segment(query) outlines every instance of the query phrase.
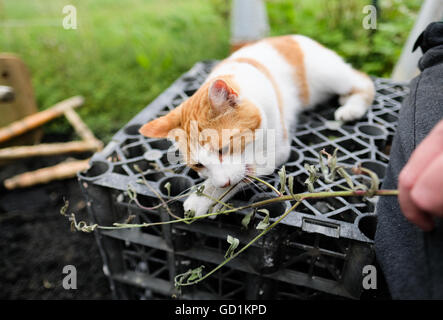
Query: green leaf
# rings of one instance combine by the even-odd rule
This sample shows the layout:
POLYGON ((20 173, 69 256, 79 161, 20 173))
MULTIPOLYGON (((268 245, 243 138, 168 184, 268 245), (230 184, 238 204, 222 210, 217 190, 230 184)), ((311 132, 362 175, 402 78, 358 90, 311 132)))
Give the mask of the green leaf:
POLYGON ((164 187, 167 191, 168 197, 170 197, 171 191, 171 184, 172 183, 168 182, 164 185, 164 187))
POLYGON ((294 182, 294 178, 293 176, 289 176, 288 179, 288 186, 290 194, 290 195, 294 195, 293 188, 294 182))
POLYGON ((246 215, 245 216, 244 218, 243 218, 241 223, 244 228, 248 228, 249 223, 255 212, 256 211, 252 211, 246 215))
POLYGON ((324 178, 326 178, 329 174, 329 170, 327 166, 323 163, 323 158, 321 150, 319 153, 319 162, 321 170, 321 172, 324 178))
POLYGON ((336 148, 333 153, 333 155, 329 158, 328 163, 329 166, 331 171, 329 177, 329 181, 326 182, 332 182, 335 180, 335 176, 338 168, 337 165, 337 154, 338 148, 336 148))
POLYGON ((269 215, 269 211, 266 209, 259 209, 258 212, 261 212, 265 214, 265 216, 263 220, 259 222, 259 223, 256 228, 258 230, 262 230, 266 229, 269 225, 269 220, 270 216, 269 215))
MULTIPOLYGON (((309 192, 314 192, 314 185, 315 181, 320 177, 317 174, 317 168, 313 165, 305 164, 304 166, 305 170, 309 173, 309 177, 306 179, 304 183, 307 185, 309 192)), ((321 160, 321 155, 320 158, 321 160)))
POLYGON ((227 241, 230 245, 230 246, 227 250, 224 257, 225 257, 225 259, 232 257, 234 254, 235 249, 237 248, 239 244, 239 240, 238 239, 233 237, 229 235, 227 237, 227 241))
POLYGON ((283 193, 285 190, 286 179, 286 175, 285 166, 284 166, 279 170, 278 174, 280 178, 280 193, 283 193))
MULTIPOLYGON (((195 210, 187 210, 184 214, 184 218, 186 219, 190 219, 195 217, 195 210)), ((193 222, 192 220, 190 221, 184 221, 185 223, 190 224, 193 222)))
POLYGON ((338 174, 345 179, 348 185, 351 189, 354 189, 355 187, 351 177, 350 176, 346 171, 344 168, 341 167, 337 169, 338 174))
POLYGON ((196 193, 198 196, 202 196, 205 188, 205 185, 200 185, 202 186, 198 186, 196 189, 196 193))
POLYGON ((178 274, 174 279, 175 286, 176 288, 180 288, 183 284, 188 284, 191 282, 202 278, 202 271, 204 267, 204 265, 194 269, 190 269, 182 274, 178 274))
POLYGON ((127 189, 127 193, 130 199, 130 201, 132 201, 136 200, 137 194, 135 190, 132 186, 133 185, 128 185, 127 189))
POLYGON ((197 268, 192 270, 190 275, 186 282, 190 282, 195 280, 198 279, 200 279, 202 276, 202 271, 204 267, 205 266, 201 266, 197 268))
POLYGON ((66 216, 66 212, 69 206, 69 201, 67 200, 65 200, 64 204, 60 210, 60 214, 64 216, 66 216))

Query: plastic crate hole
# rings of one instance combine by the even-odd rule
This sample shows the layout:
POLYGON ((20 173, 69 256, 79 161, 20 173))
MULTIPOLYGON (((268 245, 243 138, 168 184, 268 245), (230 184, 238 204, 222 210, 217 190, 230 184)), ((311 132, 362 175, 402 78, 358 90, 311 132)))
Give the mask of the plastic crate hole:
POLYGON ((386 165, 389 161, 389 156, 386 154, 377 152, 375 156, 376 160, 381 161, 379 162, 386 163, 386 165))
POLYGON ((198 90, 195 88, 188 88, 184 90, 184 93, 189 97, 190 97, 198 90))
POLYGON ((110 167, 109 163, 102 161, 93 161, 91 167, 85 172, 80 173, 83 177, 92 178, 96 178, 104 174, 108 171, 110 167))
POLYGON ((384 138, 386 135, 386 131, 384 130, 379 126, 368 124, 358 124, 356 127, 357 131, 369 137, 380 138, 384 138))
POLYGON ((345 239, 336 239, 324 236, 321 236, 320 239, 319 244, 319 248, 332 252, 343 254, 343 261, 345 258, 345 253, 346 255, 348 248, 349 250, 349 244, 347 240, 345 239))
POLYGON ((232 200, 244 201, 248 201, 256 194, 254 191, 251 187, 246 187, 236 192, 231 199, 232 200))
POLYGON ((106 159, 108 162, 112 162, 112 163, 121 161, 121 158, 119 154, 115 151, 111 153, 106 159))
POLYGON ((293 173, 294 173, 300 170, 300 167, 299 167, 295 165, 291 165, 291 163, 287 163, 286 165, 285 163, 285 167, 286 173, 290 174, 293 173))
POLYGON ((329 141, 334 141, 344 136, 340 131, 333 130, 327 129, 323 130, 321 130, 320 133, 329 141))
POLYGON ((144 172, 151 168, 152 168, 151 163, 145 160, 140 160, 134 162, 128 163, 128 165, 132 172, 136 173, 136 174, 140 173, 139 169, 142 172, 144 172))
POLYGON ((398 121, 398 117, 390 113, 386 113, 384 114, 379 115, 376 117, 378 117, 389 123, 396 123, 398 121))
POLYGON ((123 175, 127 175, 127 173, 124 169, 122 165, 116 165, 115 167, 114 165, 113 172, 114 173, 115 173, 123 175))
POLYGON ((317 144, 323 143, 324 141, 323 139, 316 135, 311 133, 312 134, 307 134, 299 136, 296 137, 303 143, 303 144, 307 146, 311 146, 317 144))
POLYGON ((151 172, 153 173, 148 173, 144 175, 144 178, 149 181, 158 181, 165 177, 165 174, 161 172, 151 172))
POLYGON ((136 136, 140 135, 139 130, 140 129, 142 125, 140 124, 135 124, 133 125, 132 125, 125 127, 124 131, 127 135, 136 136))
POLYGON ((125 147, 139 142, 139 139, 129 138, 125 140, 120 144, 120 148, 124 148, 125 147))
POLYGON ((180 166, 176 166, 170 169, 171 171, 172 172, 176 174, 184 174, 185 169, 188 168, 186 165, 178 165, 180 166))
POLYGON ((360 197, 345 197, 346 201, 351 204, 361 212, 364 213, 373 213, 375 209, 374 203, 370 201, 366 200, 367 201, 364 200, 360 197))
MULTIPOLYGON (((257 214, 257 215, 261 217, 265 217, 265 214, 259 211, 258 210, 263 209, 264 209, 268 210, 270 218, 275 218, 281 216, 286 211, 288 206, 286 202, 275 202, 273 203, 272 203, 257 207, 257 214)), ((268 193, 266 194, 258 194, 254 196, 251 200, 251 202, 257 202, 275 198, 275 195, 272 195, 268 193)))
POLYGON ((368 160, 367 161, 363 161, 361 162, 361 166, 364 168, 366 168, 376 173, 379 178, 383 178, 385 176, 386 166, 385 164, 379 162, 368 160))
POLYGON ((135 145, 133 146, 124 147, 122 150, 122 151, 126 158, 129 159, 133 158, 142 157, 146 151, 145 147, 142 145, 135 145))
POLYGON ((290 156, 287 162, 289 163, 292 162, 297 162, 301 157, 300 153, 297 150, 291 149, 290 156))
POLYGON ((345 222, 353 223, 355 220, 357 216, 357 214, 353 211, 350 209, 349 209, 336 214, 331 216, 328 218, 332 219, 345 222))
POLYGON ((176 107, 182 103, 184 99, 183 98, 181 95, 176 95, 172 100, 172 106, 175 107, 176 107))
POLYGON ((308 200, 308 201, 311 205, 313 207, 317 210, 322 214, 326 214, 330 212, 334 211, 344 206, 345 206, 342 202, 336 199, 332 198, 329 198, 325 199, 318 199, 320 200, 314 199, 308 200))
POLYGON ((402 103, 404 99, 404 95, 397 95, 395 96, 391 96, 390 98, 400 103, 402 103))
POLYGON ((342 271, 344 263, 344 260, 324 255, 319 255, 316 259, 314 266, 314 276, 317 277, 321 277, 321 278, 335 281, 339 281, 342 271))
POLYGON ((228 246, 224 244, 223 246, 221 242, 220 243, 220 239, 212 237, 206 237, 203 241, 203 246, 210 249, 215 249, 216 251, 223 252, 223 247, 225 247, 225 252, 228 248, 228 246))
POLYGON ((375 238, 375 235, 377 223, 377 217, 374 215, 366 215, 368 216, 363 216, 359 221, 358 226, 359 230, 368 238, 372 240, 376 239, 375 238))
POLYGON ((157 140, 149 141, 148 144, 154 149, 165 150, 169 149, 172 145, 172 142, 166 139, 161 139, 157 140))
POLYGON ((137 199, 140 204, 141 205, 145 207, 152 207, 156 205, 157 205, 158 201, 159 200, 153 197, 137 194, 137 199))
POLYGON ((188 178, 181 176, 175 176, 164 179, 160 184, 160 190, 165 196, 169 196, 173 197, 190 190, 189 189, 193 186, 192 180, 188 178), (170 186, 170 190, 169 195, 166 187, 165 189, 165 186, 168 182, 170 186))
POLYGON ((195 170, 189 169, 188 173, 186 174, 190 177, 195 180, 200 179, 201 179, 201 178, 197 172, 195 170))
MULTIPOLYGON (((161 221, 160 216, 157 214, 142 213, 138 215, 139 218, 141 223, 156 223, 161 221)), ((141 232, 144 233, 157 236, 162 236, 162 233, 161 226, 148 226, 150 227, 145 227, 140 229, 141 232)))
POLYGON ((336 143, 345 149, 349 152, 357 152, 366 149, 367 147, 352 139, 349 139, 342 141, 336 143))

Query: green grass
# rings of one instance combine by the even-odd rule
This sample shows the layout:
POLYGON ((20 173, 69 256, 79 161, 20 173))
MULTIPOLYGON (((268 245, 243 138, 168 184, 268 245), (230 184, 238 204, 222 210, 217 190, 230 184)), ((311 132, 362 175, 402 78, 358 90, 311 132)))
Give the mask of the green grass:
MULTIPOLYGON (((65 98, 80 94, 86 98, 86 103, 78 112, 97 136, 107 142, 113 134, 197 61, 208 59, 223 59, 229 52, 229 40, 228 1, 220 0, 52 0, 0 0, 0 51, 13 52, 23 58, 30 70, 39 108, 44 109, 65 98), (62 6, 73 3, 77 9, 78 30, 66 30, 62 29, 62 6)), ((337 51, 357 67, 377 76, 388 76, 400 53, 420 5, 420 0, 380 0, 381 8, 377 32, 370 36, 371 32, 361 27, 362 7, 372 1, 354 0, 313 0, 305 1, 283 0, 268 0, 267 5, 273 35, 291 33, 301 33, 310 36, 337 51)), ((46 126, 46 132, 66 132, 69 127, 65 121, 60 120, 46 126)))
MULTIPOLYGON (((229 30, 224 19, 217 14, 209 2, 196 0, 174 1, 170 0, 154 1, 126 0, 88 0, 66 1, 45 0, 41 1, 9 0, 3 2, 0 18, 0 51, 14 52, 20 55, 30 68, 38 104, 41 110, 65 98, 79 94, 86 98, 86 104, 78 110, 80 114, 98 137, 106 140, 174 81, 179 75, 187 70, 196 62, 203 59, 221 59, 228 53, 229 30), (76 5, 78 30, 66 30, 62 28, 62 7, 72 2, 76 5), (12 20, 22 22, 24 26, 7 27, 12 20), (43 24, 58 22, 58 26, 43 24)), ((49 126, 49 131, 63 131, 69 129, 65 121, 56 121, 54 126, 49 126)))

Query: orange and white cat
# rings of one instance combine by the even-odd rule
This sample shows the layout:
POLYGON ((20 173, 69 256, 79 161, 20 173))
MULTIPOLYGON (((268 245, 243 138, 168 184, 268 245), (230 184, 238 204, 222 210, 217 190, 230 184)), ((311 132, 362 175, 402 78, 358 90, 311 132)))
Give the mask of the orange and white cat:
MULTIPOLYGON (((222 199, 226 202, 242 185, 249 173, 257 176, 270 174, 288 160, 290 154, 291 134, 294 130, 299 112, 312 107, 335 95, 339 95, 340 106, 335 112, 335 120, 352 121, 362 117, 373 101, 375 90, 371 79, 366 75, 354 69, 335 53, 309 38, 301 35, 289 35, 264 39, 239 49, 215 67, 201 87, 187 100, 168 114, 145 124, 139 132, 147 137, 166 138, 171 131, 179 128, 184 134, 185 138, 178 142, 178 146, 186 162, 203 177, 208 179, 204 182, 204 192, 215 198, 219 198, 230 186, 237 185, 222 199), (265 150, 253 147, 256 139, 266 139, 266 133, 272 131, 273 150, 265 150), (244 156, 263 152, 275 161, 270 161, 271 165, 257 166, 253 158, 244 156), (218 133, 218 138, 194 137, 204 132, 218 133), (265 133, 265 138, 256 134, 259 130, 265 133), (193 146, 193 141, 197 141, 198 147, 193 146)), ((192 194, 184 203, 184 210, 193 210, 197 216, 205 214, 214 202, 207 197, 192 194)))

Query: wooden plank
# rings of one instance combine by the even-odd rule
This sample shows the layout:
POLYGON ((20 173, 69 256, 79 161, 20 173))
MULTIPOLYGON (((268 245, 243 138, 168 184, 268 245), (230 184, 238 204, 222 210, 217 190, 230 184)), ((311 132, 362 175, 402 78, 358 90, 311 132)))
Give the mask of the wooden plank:
POLYGON ((97 150, 101 150, 103 147, 103 143, 95 137, 93 133, 82 120, 78 114, 73 109, 69 109, 64 112, 65 116, 70 123, 74 128, 76 132, 83 140, 88 142, 97 147, 97 150))
POLYGON ((4 142, 10 139, 20 135, 26 132, 36 128, 53 119, 63 114, 69 109, 81 106, 84 102, 84 98, 80 96, 75 96, 68 99, 62 101, 53 106, 48 109, 39 112, 12 123, 7 126, 0 129, 0 143, 4 142))
POLYGON ((79 153, 89 151, 97 151, 100 149, 101 145, 94 142, 84 141, 71 141, 73 142, 59 143, 52 143, 42 144, 30 146, 21 146, 11 147, 0 149, 0 160, 7 160, 31 157, 42 156, 49 156, 61 154, 72 153, 79 153))
MULTIPOLYGON (((0 85, 11 87, 14 91, 14 99, 0 102, 0 127, 4 126, 39 111, 36 104, 29 71, 23 62, 15 55, 7 53, 0 53, 0 85)), ((3 145, 32 144, 40 141, 42 134, 41 130, 36 130, 18 138, 14 139, 3 145)))
POLYGON ((76 172, 87 170, 89 167, 89 159, 85 160, 69 161, 55 165, 55 166, 39 169, 35 171, 29 172, 24 173, 5 180, 4 183, 5 188, 10 190, 14 189, 19 188, 29 187, 38 184, 45 183, 49 182, 53 180, 60 180, 74 177, 78 173, 76 172))

